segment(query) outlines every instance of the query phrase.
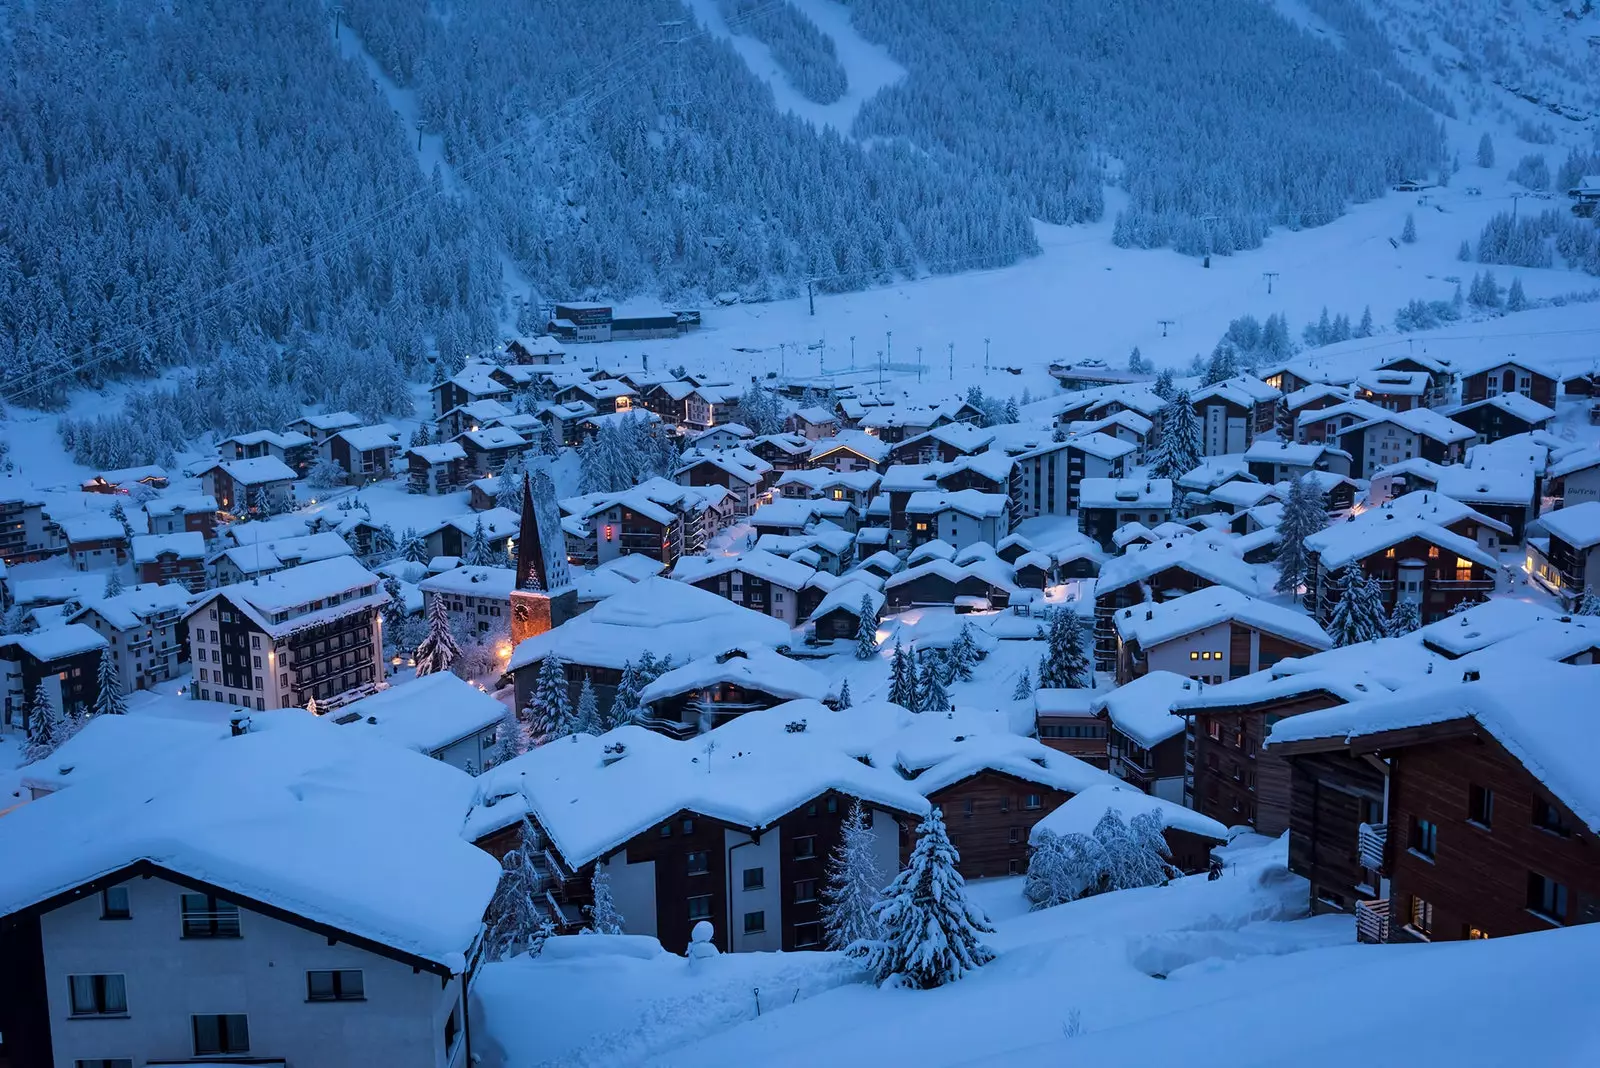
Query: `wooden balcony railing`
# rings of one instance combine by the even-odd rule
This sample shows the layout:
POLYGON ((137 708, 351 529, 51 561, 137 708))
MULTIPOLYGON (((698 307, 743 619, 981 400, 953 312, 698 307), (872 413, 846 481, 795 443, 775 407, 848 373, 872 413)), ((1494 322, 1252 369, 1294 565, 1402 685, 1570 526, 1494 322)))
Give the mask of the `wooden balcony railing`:
POLYGON ((1356 902, 1355 911, 1358 942, 1376 944, 1388 942, 1390 903, 1386 898, 1356 902))
POLYGON ((1387 828, 1386 824, 1376 826, 1361 822, 1359 826, 1358 841, 1359 856, 1362 866, 1373 871, 1382 872, 1384 868, 1387 828))

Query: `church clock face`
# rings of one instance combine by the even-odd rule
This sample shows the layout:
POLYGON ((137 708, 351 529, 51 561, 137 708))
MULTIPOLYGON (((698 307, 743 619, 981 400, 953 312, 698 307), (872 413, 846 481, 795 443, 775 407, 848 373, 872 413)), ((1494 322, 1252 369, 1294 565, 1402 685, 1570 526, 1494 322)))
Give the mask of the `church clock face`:
POLYGON ((514 616, 517 622, 522 623, 528 622, 530 618, 530 613, 529 606, 524 603, 520 603, 515 606, 514 612, 514 616))

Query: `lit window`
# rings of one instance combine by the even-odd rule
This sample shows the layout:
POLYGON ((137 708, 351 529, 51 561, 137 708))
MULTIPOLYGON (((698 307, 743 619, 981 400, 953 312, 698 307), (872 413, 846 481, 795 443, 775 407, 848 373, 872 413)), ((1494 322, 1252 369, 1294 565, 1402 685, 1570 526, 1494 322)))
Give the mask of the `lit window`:
POLYGON ((1199 653, 1191 650, 1190 655, 1191 660, 1199 660, 1199 653))
POLYGON ((1428 558, 1435 559, 1439 557, 1439 550, 1437 546, 1430 546, 1428 552, 1428 558))

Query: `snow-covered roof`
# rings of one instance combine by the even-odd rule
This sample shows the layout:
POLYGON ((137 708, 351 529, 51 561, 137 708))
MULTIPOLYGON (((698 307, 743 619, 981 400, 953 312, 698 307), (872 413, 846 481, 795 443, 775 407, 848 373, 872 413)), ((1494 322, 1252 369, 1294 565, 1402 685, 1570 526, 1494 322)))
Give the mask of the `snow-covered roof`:
POLYGON ((1246 408, 1252 407, 1256 404, 1273 401, 1282 396, 1279 391, 1262 380, 1249 375, 1239 375, 1224 381, 1205 386, 1191 392, 1190 401, 1197 406, 1206 401, 1215 398, 1222 399, 1246 408))
POLYGON ((926 515, 954 511, 979 519, 1002 516, 1009 507, 1009 499, 1005 494, 986 493, 972 488, 948 492, 924 490, 910 494, 905 507, 906 513, 926 515))
POLYGON ((353 549, 343 537, 334 531, 322 531, 318 533, 276 538, 269 541, 253 541, 225 549, 212 560, 225 559, 243 574, 248 575, 340 557, 353 556, 353 549))
POLYGON ((1250 509, 1260 505, 1262 501, 1278 493, 1277 487, 1264 484, 1233 480, 1216 487, 1208 492, 1211 499, 1227 505, 1236 510, 1250 509))
POLYGON ((1309 616, 1276 603, 1248 595, 1227 586, 1211 586, 1159 603, 1147 603, 1120 610, 1115 615, 1115 626, 1125 640, 1137 641, 1146 649, 1224 622, 1233 621, 1319 650, 1331 647, 1332 643, 1325 631, 1309 616))
POLYGON ((1436 489, 1439 494, 1463 503, 1469 502, 1514 505, 1532 507, 1535 490, 1535 475, 1531 469, 1494 468, 1476 469, 1453 465, 1443 469, 1439 474, 1436 489))
POLYGON ((1387 411, 1373 402, 1357 399, 1349 399, 1339 403, 1320 408, 1301 408, 1296 413, 1296 427, 1301 428, 1311 423, 1336 420, 1347 415, 1361 422, 1380 419, 1387 411))
POLYGON ((1171 479, 1102 478, 1088 477, 1079 481, 1079 508, 1143 509, 1167 509, 1172 506, 1173 488, 1171 479))
POLYGON ((289 430, 281 432, 269 430, 258 430, 233 435, 219 441, 219 445, 230 443, 248 446, 268 444, 283 450, 313 444, 313 438, 298 431, 289 430))
POLYGON ((935 426, 924 432, 903 440, 893 447, 898 449, 929 442, 937 442, 968 454, 976 453, 995 439, 995 432, 991 429, 981 428, 965 422, 952 422, 935 426))
POLYGON ((481 734, 498 724, 507 711, 507 704, 447 671, 422 676, 340 707, 334 715, 335 722, 428 756, 462 739, 481 734))
POLYGON ((509 509, 499 506, 481 511, 471 511, 448 518, 420 532, 425 536, 448 526, 465 535, 472 536, 481 520, 487 539, 494 540, 520 534, 520 514, 509 509))
POLYGON ((906 562, 910 566, 914 566, 928 560, 952 560, 956 552, 955 548, 943 540, 935 538, 918 546, 909 553, 906 562))
POLYGON ((750 485, 758 485, 763 476, 772 470, 771 464, 745 449, 740 448, 708 451, 701 449, 686 450, 682 455, 675 474, 682 474, 704 464, 708 464, 750 485))
POLYGON ((1066 446, 1104 460, 1114 460, 1128 455, 1137 450, 1137 444, 1096 431, 1070 435, 1065 442, 1066 446))
POLYGON ((868 568, 873 568, 883 571, 885 575, 893 574, 901 565, 900 559, 893 553, 885 549, 880 549, 858 562, 852 573, 868 568))
POLYGON ((370 425, 345 429, 338 432, 335 436, 345 441, 351 449, 361 452, 374 451, 395 447, 398 443, 399 430, 387 422, 370 425))
POLYGON ((813 462, 819 461, 831 453, 841 450, 851 451, 874 464, 882 463, 889 455, 891 446, 874 436, 860 430, 845 430, 832 437, 815 442, 810 455, 813 462))
POLYGON ((1242 479, 1246 481, 1259 481, 1249 471, 1247 462, 1242 453, 1207 456, 1195 467, 1178 478, 1177 482, 1179 487, 1190 490, 1208 491, 1232 479, 1242 479))
POLYGON ((1331 397, 1342 400, 1349 399, 1349 391, 1347 387, 1321 382, 1314 382, 1288 394, 1283 399, 1283 403, 1292 411, 1297 412, 1306 405, 1318 400, 1331 397))
POLYGON ((1446 444, 1468 441, 1476 436, 1476 432, 1436 411, 1424 408, 1414 408, 1404 411, 1387 411, 1338 432, 1341 436, 1362 431, 1373 426, 1390 423, 1410 432, 1446 444))
POLYGON ((249 459, 221 461, 207 465, 199 473, 203 474, 219 468, 238 484, 249 486, 264 485, 281 481, 292 481, 297 477, 295 472, 280 459, 271 455, 249 459))
POLYGON ((79 623, 68 623, 27 633, 0 636, 0 645, 14 645, 41 661, 50 661, 107 647, 108 641, 89 626, 79 623))
POLYGON ((293 567, 246 581, 205 591, 190 610, 191 617, 219 597, 224 597, 252 618, 257 627, 273 637, 279 637, 309 625, 341 617, 352 612, 373 610, 385 603, 387 599, 378 578, 350 556, 339 556, 293 567), (311 608, 313 602, 321 602, 322 608, 311 608))
POLYGON ((943 719, 936 713, 923 715, 916 723, 874 746, 873 764, 895 767, 911 777, 911 785, 926 797, 984 771, 994 771, 1072 794, 1116 781, 1109 773, 1033 739, 1001 731, 976 729, 961 719, 943 719))
MULTIPOLYGON (((1554 618, 1559 614, 1542 605, 1510 598, 1493 598, 1441 619, 1419 629, 1418 635, 1425 646, 1454 658, 1496 645, 1514 636, 1525 632, 1541 621, 1554 618)), ((1600 618, 1593 623, 1600 626, 1600 618)))
POLYGON ((197 514, 217 511, 218 506, 215 497, 209 494, 196 494, 174 495, 169 494, 146 502, 143 506, 147 515, 152 517, 182 514, 197 514))
POLYGON ((516 587, 516 571, 507 567, 477 566, 464 566, 451 569, 424 579, 417 586, 424 592, 447 593, 509 601, 510 594, 516 587))
POLYGON ((60 520, 59 525, 66 540, 70 544, 99 541, 122 541, 127 539, 127 535, 120 521, 107 513, 93 513, 74 516, 60 520))
POLYGON ((1548 474, 1552 477, 1559 477, 1600 466, 1600 446, 1590 446, 1576 449, 1551 459, 1548 466, 1548 474))
POLYGON ((1091 705, 1095 711, 1103 710, 1114 727, 1142 747, 1149 749, 1182 732, 1186 725, 1183 717, 1172 713, 1174 702, 1200 691, 1199 684, 1188 678, 1171 672, 1158 670, 1150 672, 1121 686, 1100 694, 1091 705))
POLYGON ((406 452, 407 456, 415 455, 429 465, 450 463, 465 458, 465 449, 457 441, 409 447, 406 452))
POLYGON ((152 535, 135 535, 131 540, 131 551, 134 562, 140 564, 156 562, 163 553, 171 553, 182 559, 203 560, 206 552, 205 537, 198 531, 185 531, 170 534, 152 535))
POLYGON ((103 715, 90 717, 77 732, 48 756, 21 769, 22 786, 44 794, 123 772, 151 761, 170 759, 180 750, 198 748, 231 735, 231 726, 225 721, 218 723, 144 715, 103 715))
POLYGON ((1304 542, 1307 549, 1318 553, 1323 567, 1334 570, 1410 539, 1418 538, 1491 569, 1498 569, 1498 561, 1475 542, 1448 530, 1440 524, 1423 518, 1404 515, 1397 511, 1380 508, 1369 510, 1307 537, 1304 542))
POLYGON ((1290 466, 1311 467, 1322 458, 1325 453, 1330 452, 1349 458, 1348 453, 1320 443, 1295 443, 1265 439, 1257 439, 1244 454, 1247 462, 1281 464, 1290 466))
POLYGON ((1502 394, 1459 406, 1449 411, 1450 416, 1454 416, 1483 407, 1493 407, 1528 424, 1536 426, 1547 422, 1556 416, 1554 410, 1519 393, 1502 394))
POLYGON ((735 648, 776 647, 787 645, 792 634, 783 620, 755 612, 695 586, 664 577, 651 577, 639 582, 629 596, 602 600, 595 608, 543 634, 523 640, 514 651, 508 667, 518 670, 553 653, 576 664, 620 669, 646 652, 684 662, 735 648))
POLYGON ((815 573, 816 569, 761 549, 753 549, 733 556, 709 557, 684 556, 678 559, 671 573, 671 577, 682 582, 695 583, 736 571, 763 579, 772 584, 796 591, 804 587, 815 573))
POLYGON ((1427 482, 1436 484, 1442 472, 1446 471, 1447 467, 1422 457, 1415 457, 1378 468, 1373 474, 1374 478, 1399 475, 1417 475, 1427 482))
POLYGON ((1044 817, 1030 830, 1030 842, 1037 843, 1043 833, 1092 835, 1096 826, 1107 811, 1116 810, 1126 822, 1149 811, 1159 815, 1165 828, 1185 831, 1222 842, 1227 840, 1227 828, 1220 823, 1191 809, 1122 784, 1111 784, 1084 790, 1044 817))
POLYGON ((524 447, 527 443, 520 433, 511 427, 499 425, 461 432, 453 441, 457 443, 465 441, 482 450, 489 450, 524 447))
POLYGON ((1575 549, 1588 549, 1600 543, 1600 501, 1587 501, 1542 514, 1539 521, 1548 533, 1575 549))
POLYGON ((1343 701, 1362 700, 1391 693, 1391 687, 1364 673, 1341 670, 1306 670, 1283 675, 1270 668, 1215 685, 1200 687, 1175 699, 1172 708, 1179 713, 1243 707, 1325 691, 1343 701))
POLYGON ((1094 716, 1096 705, 1104 695, 1103 690, 1082 688, 1042 688, 1035 691, 1033 696, 1036 715, 1048 716, 1076 716, 1088 718, 1094 716))
POLYGON ((816 492, 837 486, 857 492, 870 493, 878 487, 882 477, 878 472, 870 470, 860 470, 841 472, 826 468, 808 468, 786 471, 780 476, 776 485, 780 488, 793 485, 801 485, 816 492))
POLYGON ((1124 409, 1098 419, 1076 421, 1070 424, 1069 428, 1073 433, 1086 435, 1095 432, 1110 431, 1120 427, 1129 430, 1141 438, 1147 435, 1153 430, 1154 424, 1152 419, 1131 409, 1124 409))
POLYGON ((794 497, 781 497, 761 506, 752 513, 749 521, 755 528, 803 528, 825 515, 840 514, 850 509, 850 502, 794 497))
POLYGON ((128 630, 142 625, 152 616, 166 612, 185 610, 194 596, 184 585, 176 583, 163 584, 149 583, 128 587, 115 596, 88 596, 78 599, 82 608, 71 616, 71 621, 78 622, 91 611, 96 614, 118 630, 128 630))
POLYGON ((733 684, 747 690, 764 692, 782 700, 810 699, 821 700, 828 696, 830 687, 828 678, 813 668, 765 648, 756 647, 703 657, 661 675, 640 691, 639 700, 643 705, 722 684, 733 684))
POLYGON ((1508 749, 1536 779, 1567 805, 1592 832, 1600 833, 1600 784, 1593 772, 1600 760, 1600 726, 1593 715, 1594 667, 1542 662, 1536 671, 1529 671, 1526 659, 1486 657, 1476 665, 1477 678, 1456 673, 1376 700, 1354 703, 1286 718, 1273 726, 1267 745, 1306 740, 1351 738, 1471 717, 1508 749))
POLYGON ((1525 358, 1514 353, 1498 355, 1488 354, 1463 359, 1457 369, 1458 374, 1464 378, 1504 366, 1517 367, 1554 380, 1558 375, 1554 368, 1539 360, 1525 358))
POLYGON ((1376 394, 1420 397, 1428 391, 1432 377, 1425 371, 1374 370, 1361 373, 1355 379, 1355 386, 1376 394))
POLYGON ((360 417, 348 411, 340 411, 329 413, 304 415, 293 423, 303 423, 320 431, 327 432, 361 425, 360 417))
POLYGON ((1103 563, 1096 586, 1097 597, 1131 583, 1142 582, 1164 570, 1174 567, 1182 568, 1215 584, 1229 586, 1242 592, 1253 593, 1257 587, 1255 570, 1240 558, 1209 543, 1191 537, 1142 545, 1129 545, 1124 553, 1103 563))
POLYGON ((1383 503, 1379 508, 1366 510, 1361 516, 1374 516, 1379 513, 1388 512, 1403 517, 1418 518, 1447 527, 1467 519, 1509 537, 1512 531, 1506 524, 1482 514, 1468 505, 1435 490, 1415 490, 1383 503))
POLYGON ((498 884, 500 864, 460 837, 461 816, 477 793, 473 778, 445 764, 367 739, 301 713, 257 714, 270 728, 129 764, 26 805, 0 819, 0 855, 29 858, 27 863, 0 865, 0 915, 14 913, 141 861, 216 886, 247 907, 258 902, 460 972, 482 926, 483 913, 498 884))
POLYGON ((867 599, 874 615, 880 613, 885 602, 885 595, 875 586, 855 578, 847 578, 827 593, 808 618, 812 622, 840 608, 858 617, 863 596, 867 599))
MULTIPOLYGON (((507 387, 491 378, 497 368, 496 364, 479 361, 471 361, 464 365, 460 371, 449 379, 449 383, 473 395, 485 395, 504 394, 508 391, 507 387)), ((431 388, 436 391, 443 387, 444 382, 431 388)))
POLYGON ((635 583, 659 575, 664 569, 664 565, 659 560, 643 554, 626 554, 600 564, 595 568, 595 572, 615 573, 635 583))

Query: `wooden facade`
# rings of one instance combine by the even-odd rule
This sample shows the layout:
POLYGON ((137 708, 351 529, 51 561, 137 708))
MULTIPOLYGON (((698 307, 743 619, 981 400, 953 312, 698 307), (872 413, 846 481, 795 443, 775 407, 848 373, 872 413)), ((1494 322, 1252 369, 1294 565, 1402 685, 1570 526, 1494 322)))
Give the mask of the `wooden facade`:
POLYGON ((1261 747, 1273 724, 1286 717, 1330 707, 1344 702, 1323 690, 1264 703, 1187 710, 1194 717, 1193 808, 1227 826, 1245 825, 1266 836, 1278 836, 1290 827, 1290 792, 1291 770, 1285 758, 1261 747))
POLYGON ((1352 912, 1357 902, 1376 898, 1382 883, 1379 870, 1364 866, 1361 847, 1362 826, 1382 829, 1386 771, 1378 759, 1337 750, 1286 756, 1292 773, 1289 819, 1289 869, 1310 882, 1311 909, 1315 912, 1352 912))
POLYGON ((1211 580, 1188 570, 1180 565, 1174 565, 1138 581, 1130 581, 1118 587, 1095 591, 1094 655, 1096 671, 1115 673, 1118 657, 1119 639, 1113 617, 1117 611, 1143 602, 1146 587, 1158 602, 1215 585, 1211 580))
MULTIPOLYGON (((1432 623, 1448 615, 1461 603, 1486 600, 1496 587, 1493 572, 1482 564, 1457 555, 1420 537, 1413 537, 1356 561, 1368 578, 1376 580, 1386 613, 1393 613, 1397 597, 1397 584, 1404 579, 1408 560, 1418 565, 1411 573, 1410 580, 1420 583, 1420 590, 1409 591, 1416 597, 1423 624, 1432 623)), ((1310 579, 1305 597, 1307 607, 1320 624, 1327 625, 1340 592, 1330 570, 1321 565, 1318 554, 1310 553, 1310 579)))
POLYGON ((1518 392, 1547 407, 1554 408, 1556 401, 1556 380, 1551 377, 1508 359, 1504 364, 1466 376, 1462 380, 1462 404, 1469 404, 1493 396, 1518 392))
MULTIPOLYGON (((1029 833, 1038 821, 1072 797, 1071 793, 991 769, 983 771, 928 794, 929 802, 940 807, 951 842, 960 854, 959 871, 967 879, 1013 875, 1027 871, 1029 833)), ((902 841, 902 868, 907 861, 916 838, 907 834, 902 841)))

